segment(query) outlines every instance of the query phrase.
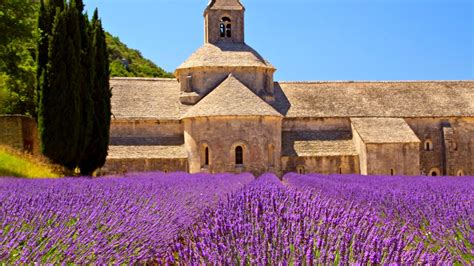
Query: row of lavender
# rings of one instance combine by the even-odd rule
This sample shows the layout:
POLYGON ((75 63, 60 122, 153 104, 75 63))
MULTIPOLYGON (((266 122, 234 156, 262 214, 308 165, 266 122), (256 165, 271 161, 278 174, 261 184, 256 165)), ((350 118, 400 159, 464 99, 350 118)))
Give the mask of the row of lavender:
POLYGON ((10 264, 39 263, 43 264, 60 263, 89 264, 129 264, 139 261, 148 261, 158 257, 163 257, 179 232, 193 224, 198 218, 203 209, 214 206, 224 197, 254 180, 251 174, 236 175, 191 175, 183 173, 164 174, 153 173, 122 178, 39 180, 0 179, 0 262, 10 264))
POLYGON ((474 260, 473 248, 474 242, 473 178, 437 178, 381 177, 302 175, 290 174, 284 177, 284 186, 275 176, 265 175, 220 204, 218 208, 208 209, 196 226, 186 231, 175 246, 170 262, 179 262, 187 264, 238 264, 243 265, 334 264, 338 265, 357 264, 448 264, 456 263, 469 264, 474 260))
POLYGON ((252 175, 191 175, 180 173, 166 175, 156 173, 124 178, 105 178, 96 180, 70 179, 55 181, 32 181, 9 179, 0 180, 0 262, 13 263, 35 262, 46 263, 62 262, 111 264, 136 262, 198 264, 300 264, 395 263, 399 264, 459 262, 466 265, 473 260, 474 228, 473 191, 474 182, 473 178, 429 178, 302 175, 290 174, 285 176, 282 184, 274 175, 265 175, 254 181, 252 175))

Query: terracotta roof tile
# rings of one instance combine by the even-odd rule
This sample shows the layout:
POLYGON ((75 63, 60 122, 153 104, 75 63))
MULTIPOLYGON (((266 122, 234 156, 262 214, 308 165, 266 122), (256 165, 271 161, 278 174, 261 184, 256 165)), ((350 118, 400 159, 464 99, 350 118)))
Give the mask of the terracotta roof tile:
POLYGON ((362 139, 366 144, 371 143, 417 143, 421 142, 403 118, 352 118, 351 123, 362 139))
POLYGON ((267 103, 255 94, 236 78, 232 75, 228 75, 230 76, 199 102, 188 110, 188 111, 182 118, 200 117, 219 116, 283 116, 267 103))

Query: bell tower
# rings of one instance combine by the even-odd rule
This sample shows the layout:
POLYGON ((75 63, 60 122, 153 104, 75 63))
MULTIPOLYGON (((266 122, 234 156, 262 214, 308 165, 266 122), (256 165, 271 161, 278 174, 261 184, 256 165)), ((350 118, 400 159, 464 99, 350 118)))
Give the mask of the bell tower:
POLYGON ((239 0, 211 0, 204 12, 205 24, 205 43, 209 43, 214 44, 218 42, 222 42, 244 43, 244 15, 245 9, 239 0))

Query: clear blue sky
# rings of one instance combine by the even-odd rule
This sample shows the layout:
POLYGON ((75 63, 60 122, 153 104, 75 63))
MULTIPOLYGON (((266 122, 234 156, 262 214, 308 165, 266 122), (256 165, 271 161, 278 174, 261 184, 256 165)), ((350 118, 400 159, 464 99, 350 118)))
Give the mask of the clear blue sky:
MULTIPOLYGON (((246 42, 277 67, 276 80, 447 80, 474 79, 474 0, 252 0, 241 0, 246 7, 246 42)), ((209 0, 85 0, 86 7, 91 15, 94 8, 98 7, 105 29, 118 37, 130 47, 140 50, 143 55, 168 71, 172 71, 203 43, 203 11, 209 0)))

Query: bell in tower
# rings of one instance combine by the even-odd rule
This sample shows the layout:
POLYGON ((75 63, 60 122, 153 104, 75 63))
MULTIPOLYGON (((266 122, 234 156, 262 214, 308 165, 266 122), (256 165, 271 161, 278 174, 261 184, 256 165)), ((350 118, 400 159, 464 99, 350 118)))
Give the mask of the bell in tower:
POLYGON ((214 44, 220 41, 239 43, 244 43, 244 15, 245 9, 239 0, 212 0, 209 4, 204 13, 205 21, 205 42, 214 44))

